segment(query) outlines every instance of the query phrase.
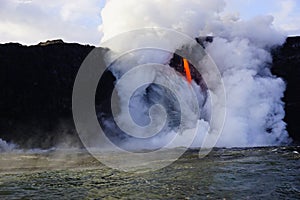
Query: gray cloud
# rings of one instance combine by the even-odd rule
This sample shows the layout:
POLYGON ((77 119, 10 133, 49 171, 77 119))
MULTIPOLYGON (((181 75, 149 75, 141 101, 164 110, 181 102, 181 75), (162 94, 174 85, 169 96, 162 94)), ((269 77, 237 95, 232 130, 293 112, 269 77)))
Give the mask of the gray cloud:
POLYGON ((41 41, 44 41, 48 39, 61 38, 67 41, 77 42, 81 43, 98 44, 101 38, 101 35, 98 30, 98 27, 101 23, 100 11, 104 0, 93 0, 87 1, 83 0, 79 0, 74 3, 74 1, 61 0, 31 1, 2 0, 0 3, 1 10, 0 11, 0 43, 9 42, 18 42, 26 44, 35 44, 41 41))
MULTIPOLYGON (((99 45, 102 35, 99 30, 101 26, 101 10, 106 0, 77 0, 73 1, 67 0, 0 0, 0 43, 13 42, 19 42, 25 44, 35 44, 50 39, 55 39, 60 38, 68 42, 77 42, 99 45)), ((299 3, 295 0, 274 0, 273 5, 268 9, 271 9, 269 13, 262 14, 272 14, 275 18, 275 26, 284 30, 290 35, 300 34, 300 30, 299 26, 300 20, 300 12, 299 3)), ((240 1, 228 0, 229 7, 238 10, 229 10, 231 11, 250 12, 246 15, 251 15, 251 11, 250 7, 247 11, 243 8, 244 2, 240 4, 240 1)), ((256 5, 263 6, 264 3, 256 5)), ((253 0, 252 3, 258 0, 253 0)))

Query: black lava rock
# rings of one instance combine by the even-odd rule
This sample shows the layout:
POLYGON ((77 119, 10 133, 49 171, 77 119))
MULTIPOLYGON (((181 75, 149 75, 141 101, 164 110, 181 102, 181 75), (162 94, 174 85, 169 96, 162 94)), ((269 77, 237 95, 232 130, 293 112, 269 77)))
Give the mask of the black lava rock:
POLYGON ((285 122, 287 123, 287 128, 290 135, 295 141, 300 141, 300 125, 299 121, 300 107, 300 37, 289 37, 283 46, 275 48, 272 53, 273 57, 273 66, 272 68, 273 74, 283 78, 287 84, 287 89, 285 93, 284 101, 286 104, 285 108, 286 112, 285 122))
POLYGON ((72 116, 72 91, 74 82, 79 68, 84 59, 94 47, 75 44, 70 44, 64 43, 60 40, 55 41, 48 41, 35 46, 24 46, 14 43, 4 44, 0 45, 0 83, 1 87, 0 94, 0 138, 10 142, 16 143, 23 147, 34 147, 49 148, 61 138, 65 136, 74 135, 75 131, 72 116))

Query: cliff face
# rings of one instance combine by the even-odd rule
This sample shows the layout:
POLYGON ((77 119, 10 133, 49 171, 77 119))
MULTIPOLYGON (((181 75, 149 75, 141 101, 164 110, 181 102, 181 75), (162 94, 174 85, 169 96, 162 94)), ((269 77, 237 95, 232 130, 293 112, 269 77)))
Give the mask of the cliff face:
MULTIPOLYGON (((0 138, 12 142, 16 143, 23 147, 38 147, 47 148, 60 142, 80 143, 77 138, 75 129, 72 118, 72 90, 74 81, 79 68, 84 59, 94 47, 75 44, 67 44, 59 40, 51 41, 34 46, 23 46, 19 44, 4 44, 0 45, 0 83, 1 87, 0 94, 0 138), (63 138, 68 138, 62 142, 63 138)), ((296 132, 300 129, 300 123, 297 123, 297 115, 300 111, 300 37, 288 38, 284 46, 276 48, 273 52, 274 62, 273 73, 283 78, 287 81, 288 85, 285 98, 287 115, 285 119, 288 125, 288 129, 291 136, 295 139, 300 140, 300 134, 296 132)), ((104 83, 113 82, 115 78, 109 74, 108 79, 104 83)), ((192 77, 200 77, 196 73, 192 77)), ((176 62, 176 55, 172 61, 176 62)))
POLYGON ((0 138, 17 143, 25 147, 40 147, 47 148, 55 143, 60 142, 58 140, 63 137, 73 135, 75 131, 72 119, 71 105, 72 101, 72 88, 78 69, 85 58, 94 47, 75 44, 67 44, 60 41, 52 41, 29 47, 11 43, 0 45, 0 83, 1 87, 0 94, 0 138))
POLYGON ((274 49, 272 53, 273 55, 273 69, 272 67, 273 74, 283 78, 287 84, 287 91, 286 89, 284 100, 286 104, 285 111, 286 109, 286 115, 285 120, 287 124, 288 131, 291 137, 300 142, 300 125, 299 121, 300 107, 300 37, 291 37, 286 39, 286 43, 281 47, 274 49))

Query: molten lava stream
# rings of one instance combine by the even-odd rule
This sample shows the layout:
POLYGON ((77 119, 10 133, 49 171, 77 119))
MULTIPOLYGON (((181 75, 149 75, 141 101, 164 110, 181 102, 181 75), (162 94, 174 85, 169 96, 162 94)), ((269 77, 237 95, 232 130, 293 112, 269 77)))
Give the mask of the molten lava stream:
POLYGON ((190 83, 192 82, 192 78, 190 70, 189 64, 187 59, 183 58, 184 69, 186 74, 187 81, 190 83))

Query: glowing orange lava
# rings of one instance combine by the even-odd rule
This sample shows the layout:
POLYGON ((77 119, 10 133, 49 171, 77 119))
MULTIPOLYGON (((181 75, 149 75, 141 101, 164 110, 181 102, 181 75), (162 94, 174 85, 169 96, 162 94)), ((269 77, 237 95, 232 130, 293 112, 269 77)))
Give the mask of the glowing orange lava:
POLYGON ((189 64, 187 60, 188 59, 183 58, 184 69, 186 74, 187 81, 190 83, 192 82, 192 78, 190 70, 189 64))

